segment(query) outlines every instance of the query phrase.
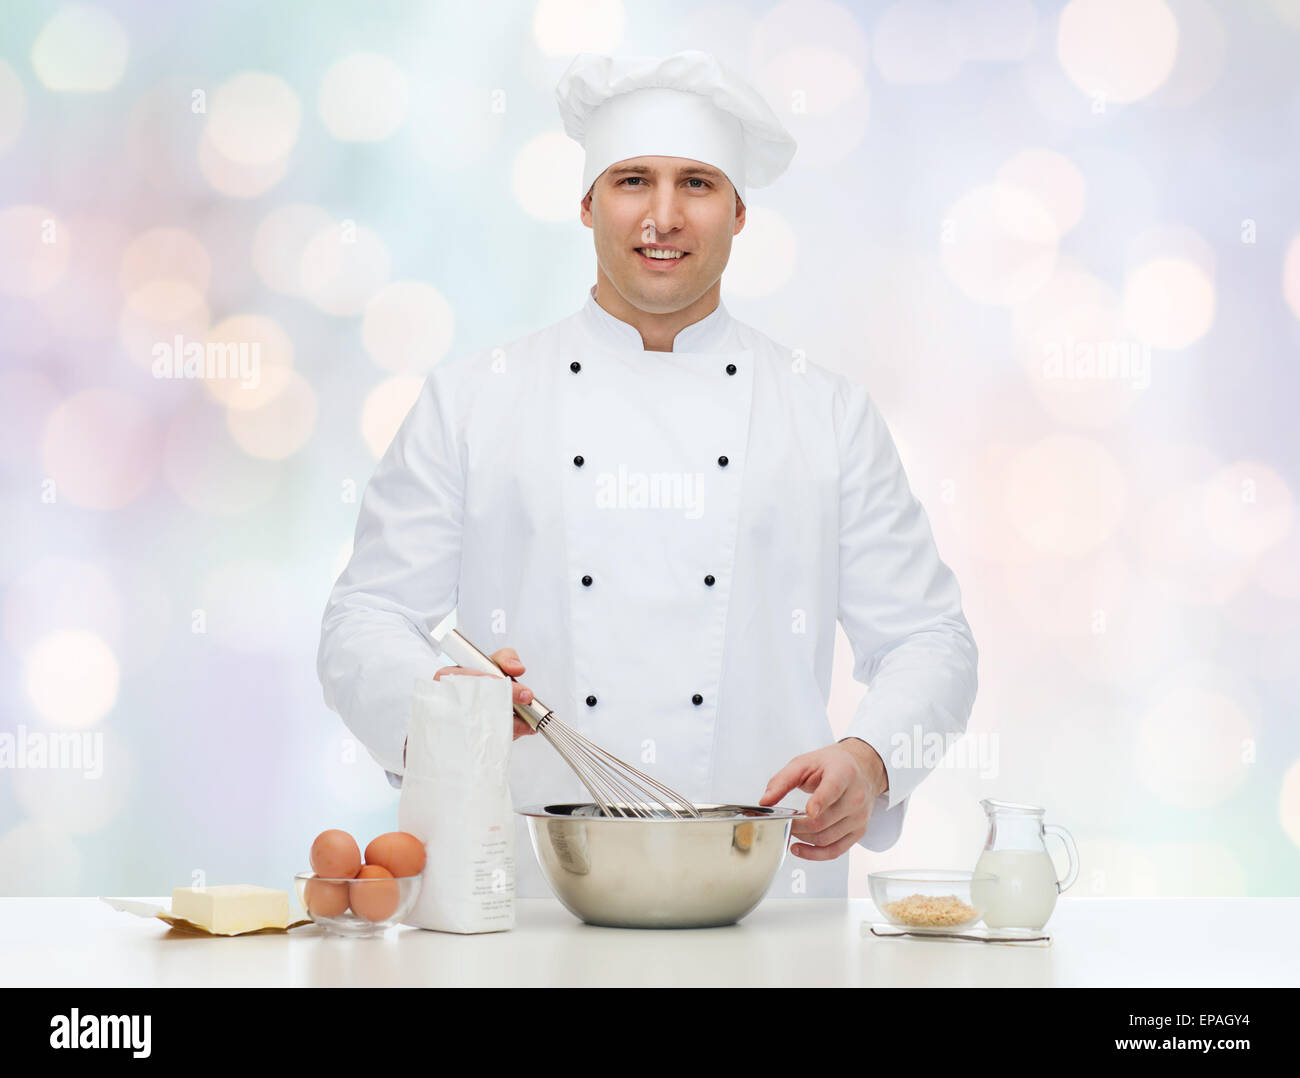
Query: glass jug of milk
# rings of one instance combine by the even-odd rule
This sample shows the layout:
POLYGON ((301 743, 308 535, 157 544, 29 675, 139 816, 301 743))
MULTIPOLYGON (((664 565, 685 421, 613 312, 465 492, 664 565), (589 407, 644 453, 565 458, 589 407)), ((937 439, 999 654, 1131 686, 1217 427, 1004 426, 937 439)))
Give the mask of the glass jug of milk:
POLYGON ((989 831, 985 846, 976 866, 976 874, 991 873, 996 880, 972 882, 971 900, 981 909, 984 923, 990 928, 1041 929, 1051 916, 1059 893, 1069 888, 1076 881, 1079 865, 1076 845, 1070 833, 1061 826, 1043 824, 1044 808, 984 799, 981 803, 989 819, 989 831), (1070 860, 1066 878, 1059 880, 1045 843, 1045 834, 1055 834, 1064 844, 1070 860))

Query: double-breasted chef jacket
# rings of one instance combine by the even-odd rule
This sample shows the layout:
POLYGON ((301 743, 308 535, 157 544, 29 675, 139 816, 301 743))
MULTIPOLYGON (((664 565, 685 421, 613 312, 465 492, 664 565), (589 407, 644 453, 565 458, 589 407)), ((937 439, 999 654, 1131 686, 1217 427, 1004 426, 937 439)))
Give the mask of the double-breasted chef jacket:
MULTIPOLYGON (((639 331, 597 305, 594 286, 579 313, 509 344, 444 360, 433 369, 363 494, 351 558, 327 601, 317 662, 326 700, 398 786, 414 682, 453 662, 438 653, 430 634, 453 609, 458 629, 487 653, 513 646, 527 669, 521 680, 562 719, 602 746, 698 802, 756 804, 772 775, 795 756, 835 742, 827 713, 837 617, 853 647, 855 678, 869 686, 846 732, 872 745, 884 760, 890 787, 875 803, 862 846, 884 851, 898 839, 911 793, 928 772, 911 746, 917 735, 963 733, 977 692, 977 652, 954 575, 939 557, 925 511, 911 491, 885 423, 865 387, 803 359, 731 316, 724 304, 677 334, 671 352, 645 351, 639 331)), ((591 800, 544 737, 516 739, 509 773, 514 805, 591 800)), ((768 895, 842 898, 847 893, 848 855, 821 863, 788 856, 768 895)), ((517 817, 516 892, 519 897, 547 896, 522 818, 517 817)), ((781 804, 801 807, 808 796, 795 790, 781 804)))

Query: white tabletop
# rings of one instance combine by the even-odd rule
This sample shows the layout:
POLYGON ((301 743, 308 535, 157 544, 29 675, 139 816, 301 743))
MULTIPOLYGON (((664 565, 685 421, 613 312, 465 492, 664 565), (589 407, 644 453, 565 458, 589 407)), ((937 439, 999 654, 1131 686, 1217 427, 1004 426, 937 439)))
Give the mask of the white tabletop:
MULTIPOLYGON (((863 936, 861 923, 879 919, 868 900, 767 900, 738 925, 715 929, 659 931, 599 928, 582 924, 553 900, 520 900, 514 931, 464 937, 398 926, 377 938, 356 940, 323 935, 317 926, 305 926, 284 934, 214 939, 172 932, 163 922, 116 911, 97 898, 4 898, 0 900, 0 985, 9 986, 1011 986, 1275 986, 1300 984, 1300 898, 1064 898, 1045 929, 1054 939, 1049 948, 863 936)), ((147 899, 169 908, 168 899, 147 899)))

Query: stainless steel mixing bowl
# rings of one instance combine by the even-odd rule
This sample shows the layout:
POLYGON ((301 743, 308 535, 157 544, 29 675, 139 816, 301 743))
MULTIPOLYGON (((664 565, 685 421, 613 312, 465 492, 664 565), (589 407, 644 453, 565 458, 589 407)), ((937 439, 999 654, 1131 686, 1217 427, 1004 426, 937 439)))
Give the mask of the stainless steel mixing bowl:
POLYGON ((657 928, 711 927, 735 923, 760 902, 781 864, 788 844, 792 820, 803 813, 790 808, 700 804, 702 819, 604 817, 595 804, 567 803, 525 807, 518 812, 526 817, 534 850, 545 879, 563 905, 586 923, 614 927, 657 928))

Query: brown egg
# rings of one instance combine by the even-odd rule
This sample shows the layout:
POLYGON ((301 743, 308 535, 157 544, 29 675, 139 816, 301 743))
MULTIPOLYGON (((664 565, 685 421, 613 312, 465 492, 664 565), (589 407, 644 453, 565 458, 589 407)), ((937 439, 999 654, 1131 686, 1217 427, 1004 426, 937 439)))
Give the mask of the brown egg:
POLYGON ((392 916, 398 906, 400 898, 399 885, 388 870, 378 865, 365 865, 360 870, 357 878, 347 885, 351 908, 359 917, 372 922, 380 922, 392 916))
POLYGON ((423 870, 426 860, 426 852, 423 843, 409 833, 398 831, 384 834, 371 841, 365 849, 365 864, 378 865, 388 869, 394 877, 406 877, 419 875, 423 870))
POLYGON ((305 897, 308 910, 314 917, 338 917, 347 910, 349 902, 348 884, 316 879, 306 880, 305 897))
POLYGON ((350 879, 356 876, 362 864, 359 847, 351 835, 341 830, 331 829, 321 833, 312 844, 309 863, 317 876, 328 879, 350 879))

